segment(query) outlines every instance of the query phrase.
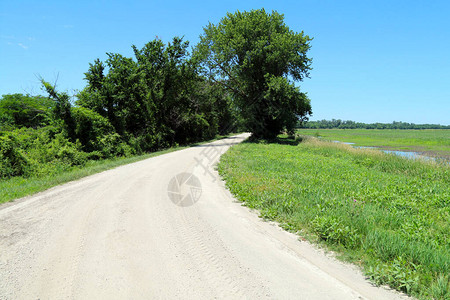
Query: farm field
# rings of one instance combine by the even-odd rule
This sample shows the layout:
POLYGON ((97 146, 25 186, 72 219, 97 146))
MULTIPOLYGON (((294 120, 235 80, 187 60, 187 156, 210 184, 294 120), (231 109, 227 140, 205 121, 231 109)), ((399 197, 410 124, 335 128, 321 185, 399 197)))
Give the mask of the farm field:
MULTIPOLYGON (((449 164, 410 160, 369 149, 355 149, 348 145, 329 142, 305 136, 297 146, 294 139, 280 138, 278 143, 243 143, 232 148, 223 156, 219 165, 219 171, 232 193, 247 206, 259 210, 262 217, 279 222, 284 228, 299 233, 302 237, 319 243, 339 253, 341 258, 351 261, 361 266, 367 276, 377 284, 385 284, 420 298, 448 299, 450 295, 450 191, 449 164)), ((396 132, 360 131, 319 130, 319 134, 330 140, 339 140, 367 145, 366 141, 376 145, 377 141, 388 141, 396 132), (366 138, 362 132, 371 132, 366 138)), ((412 132, 401 132, 412 141, 408 146, 429 144, 436 149, 438 144, 429 137, 427 143, 423 142, 412 132)), ((443 132, 429 131, 427 135, 444 139, 443 132)), ((390 146, 402 146, 398 138, 390 146)), ((313 135, 318 130, 310 130, 313 135)))
POLYGON ((363 146, 378 147, 382 149, 408 151, 418 152, 427 156, 442 157, 450 160, 450 130, 445 129, 427 130, 398 130, 354 129, 298 129, 296 134, 320 137, 323 139, 333 141, 335 140, 343 142, 355 143, 356 146, 363 146))

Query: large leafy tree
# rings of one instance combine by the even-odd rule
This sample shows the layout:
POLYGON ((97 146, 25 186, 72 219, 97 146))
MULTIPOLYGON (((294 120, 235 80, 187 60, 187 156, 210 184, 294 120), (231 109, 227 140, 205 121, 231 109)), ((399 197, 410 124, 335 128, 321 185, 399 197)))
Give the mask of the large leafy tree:
POLYGON ((295 81, 301 81, 308 76, 311 68, 311 59, 307 57, 307 52, 310 48, 310 38, 302 32, 298 33, 291 30, 284 22, 284 16, 274 11, 270 15, 263 9, 246 12, 229 13, 216 25, 210 23, 205 29, 196 48, 196 58, 201 61, 204 72, 217 84, 224 86, 230 91, 248 130, 257 138, 273 138, 284 129, 292 131, 298 120, 304 120, 312 113, 309 98, 295 85, 295 81))

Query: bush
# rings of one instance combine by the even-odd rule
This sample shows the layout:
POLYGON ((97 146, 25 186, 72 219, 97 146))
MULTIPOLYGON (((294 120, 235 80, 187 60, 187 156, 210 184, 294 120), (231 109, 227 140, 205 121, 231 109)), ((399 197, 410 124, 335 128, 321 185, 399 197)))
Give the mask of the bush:
POLYGON ((72 115, 76 125, 75 130, 75 135, 77 139, 81 142, 82 147, 86 152, 97 151, 102 151, 102 145, 101 140, 103 137, 114 133, 114 128, 111 124, 106 118, 95 112, 87 108, 81 107, 73 107, 72 110, 72 115))
POLYGON ((19 176, 24 174, 26 169, 27 164, 27 160, 25 156, 21 152, 18 148, 17 141, 13 135, 8 134, 4 136, 0 136, 0 178, 8 178, 14 176, 19 176))
POLYGON ((0 178, 8 178, 14 176, 22 176, 26 177, 39 176, 55 173, 62 169, 67 169, 73 166, 84 165, 88 159, 88 154, 82 151, 81 143, 77 142, 75 143, 71 142, 61 128, 53 126, 48 126, 37 129, 25 128, 16 129, 3 134, 0 138, 0 178))
POLYGON ((100 150, 104 157, 121 156, 129 156, 135 153, 134 149, 129 145, 122 141, 120 135, 116 133, 111 133, 113 134, 108 134, 101 138, 100 138, 99 142, 100 146, 100 150))

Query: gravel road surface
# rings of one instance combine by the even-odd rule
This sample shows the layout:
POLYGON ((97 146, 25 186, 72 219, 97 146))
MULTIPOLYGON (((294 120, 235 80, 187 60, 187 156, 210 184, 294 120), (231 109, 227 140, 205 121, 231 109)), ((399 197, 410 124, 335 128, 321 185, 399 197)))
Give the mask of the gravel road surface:
POLYGON ((372 286, 356 268, 337 261, 290 233, 283 231, 275 224, 262 221, 255 213, 237 203, 226 189, 213 167, 221 155, 232 145, 243 141, 248 134, 237 136, 155 157, 94 175, 0 206, 0 299, 405 299, 397 293, 372 286))

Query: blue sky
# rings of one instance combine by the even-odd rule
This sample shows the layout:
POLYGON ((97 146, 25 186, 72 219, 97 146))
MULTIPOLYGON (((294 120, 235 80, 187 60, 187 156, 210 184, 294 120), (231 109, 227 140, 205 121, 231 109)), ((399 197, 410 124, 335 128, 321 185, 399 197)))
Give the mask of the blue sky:
POLYGON ((307 92, 312 101, 313 113, 312 120, 331 118, 367 122, 384 122, 401 121, 417 123, 433 123, 450 125, 450 1, 320 1, 316 0, 292 1, 172 1, 37 1, 1 0, 0 5, 0 94, 19 93, 43 94, 36 76, 41 76, 48 81, 57 83, 59 89, 73 94, 85 86, 84 73, 95 58, 106 59, 106 52, 120 53, 132 57, 132 44, 140 47, 156 37, 168 42, 174 35, 183 36, 195 46, 204 27, 208 22, 217 23, 228 12, 248 10, 264 7, 268 11, 276 10, 285 15, 285 22, 293 31, 302 31, 314 38, 309 56, 313 58, 312 77, 299 84, 303 91, 307 92))

